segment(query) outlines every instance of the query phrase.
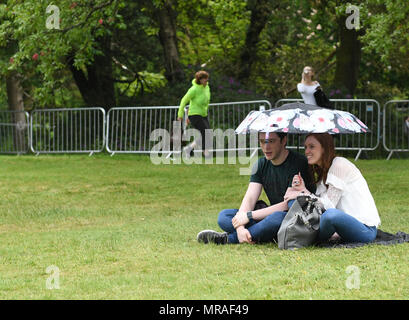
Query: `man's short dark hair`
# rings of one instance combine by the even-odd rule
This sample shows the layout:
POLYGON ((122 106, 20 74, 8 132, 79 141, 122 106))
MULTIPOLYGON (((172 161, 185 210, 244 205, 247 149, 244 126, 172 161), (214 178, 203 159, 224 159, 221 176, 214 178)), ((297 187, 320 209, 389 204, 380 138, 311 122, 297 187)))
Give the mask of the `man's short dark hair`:
POLYGON ((286 137, 287 137, 287 133, 283 132, 277 132, 275 133, 279 136, 280 140, 281 142, 285 136, 286 137))
MULTIPOLYGON (((272 133, 276 133, 279 138, 280 138, 280 142, 282 142, 283 139, 285 139, 283 138, 287 136, 287 133, 283 132, 269 132, 272 133)), ((261 133, 260 131, 259 133, 261 133)))

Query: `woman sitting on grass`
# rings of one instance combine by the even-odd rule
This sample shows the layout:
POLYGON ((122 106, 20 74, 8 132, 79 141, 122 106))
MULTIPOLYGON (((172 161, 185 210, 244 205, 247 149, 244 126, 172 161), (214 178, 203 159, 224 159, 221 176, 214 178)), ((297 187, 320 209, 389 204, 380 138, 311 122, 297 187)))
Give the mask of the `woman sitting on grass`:
MULTIPOLYGON (((333 240, 341 238, 344 242, 356 242, 367 243, 375 240, 377 233, 377 228, 380 223, 380 220, 376 206, 366 181, 357 167, 347 159, 342 157, 336 157, 333 137, 327 133, 315 133, 307 135, 305 142, 305 153, 314 181, 317 185, 316 195, 326 211, 321 215, 319 238, 320 241, 333 240)), ((305 195, 311 194, 305 187, 303 179, 297 175, 293 179, 292 187, 288 189, 285 196, 285 200, 294 199, 301 194, 305 195)))

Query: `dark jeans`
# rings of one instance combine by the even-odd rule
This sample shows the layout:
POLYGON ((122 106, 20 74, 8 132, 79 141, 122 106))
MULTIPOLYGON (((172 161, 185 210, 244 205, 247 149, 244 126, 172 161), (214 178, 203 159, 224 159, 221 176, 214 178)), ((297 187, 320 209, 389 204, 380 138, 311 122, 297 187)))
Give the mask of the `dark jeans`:
MULTIPOLYGON (((201 135, 201 138, 202 150, 206 150, 205 131, 206 129, 210 129, 210 125, 208 119, 208 117, 203 117, 199 115, 190 115, 192 116, 188 116, 189 120, 193 127, 199 131, 201 135)), ((200 140, 198 143, 200 144, 200 140)))
MULTIPOLYGON (((261 243, 272 242, 276 240, 278 231, 284 218, 288 211, 278 211, 269 215, 262 220, 249 222, 245 227, 250 233, 254 242, 261 243)), ((219 227, 228 233, 228 242, 234 244, 234 243, 238 244, 239 243, 236 231, 232 224, 232 220, 235 215, 238 211, 238 209, 224 209, 219 214, 218 221, 219 227)), ((254 210, 261 209, 268 206, 259 199, 254 210)), ((289 207, 291 207, 294 201, 292 199, 288 204, 289 207)))

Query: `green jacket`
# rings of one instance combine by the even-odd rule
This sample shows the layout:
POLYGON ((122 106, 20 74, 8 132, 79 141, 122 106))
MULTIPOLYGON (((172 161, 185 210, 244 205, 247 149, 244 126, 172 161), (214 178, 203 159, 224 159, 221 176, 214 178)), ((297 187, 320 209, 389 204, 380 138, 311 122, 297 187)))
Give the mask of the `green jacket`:
POLYGON ((178 112, 178 117, 183 118, 184 114, 184 107, 189 103, 189 108, 188 115, 199 115, 205 117, 208 115, 208 108, 210 100, 210 88, 208 84, 204 87, 196 83, 195 78, 192 81, 192 87, 190 88, 182 99, 180 105, 178 112))

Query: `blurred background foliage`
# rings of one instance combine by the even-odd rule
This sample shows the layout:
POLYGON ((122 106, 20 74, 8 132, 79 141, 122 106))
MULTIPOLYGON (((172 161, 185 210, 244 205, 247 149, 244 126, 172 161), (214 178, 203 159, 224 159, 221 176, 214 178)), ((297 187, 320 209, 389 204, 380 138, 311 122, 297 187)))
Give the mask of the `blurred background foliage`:
POLYGON ((107 110, 114 106, 178 105, 182 96, 190 86, 195 72, 200 69, 209 70, 212 102, 219 102, 267 99, 273 102, 281 98, 300 97, 296 89, 304 65, 314 66, 317 78, 330 98, 371 98, 383 103, 391 99, 407 99, 409 92, 409 1, 377 0, 353 1, 359 9, 359 29, 347 29, 345 22, 352 13, 347 14, 348 2, 337 0, 154 0, 123 1, 115 0, 6 0, 0 2, 0 109, 23 110, 29 111, 35 108, 88 107, 101 106, 107 110), (46 10, 51 5, 57 6, 58 10, 46 10))

